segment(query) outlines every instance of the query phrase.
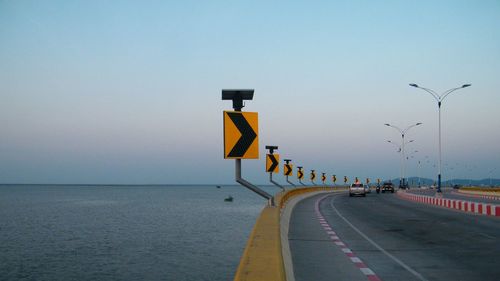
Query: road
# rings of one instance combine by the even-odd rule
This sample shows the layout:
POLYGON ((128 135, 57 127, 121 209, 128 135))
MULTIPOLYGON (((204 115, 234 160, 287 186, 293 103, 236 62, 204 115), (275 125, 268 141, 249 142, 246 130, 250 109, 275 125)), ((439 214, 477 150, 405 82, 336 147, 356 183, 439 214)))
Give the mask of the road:
POLYGON ((365 197, 350 197, 345 193, 327 196, 321 201, 322 195, 315 196, 299 202, 294 209, 290 223, 289 240, 296 280, 427 280, 500 280, 500 268, 497 263, 500 258, 500 222, 498 218, 465 213, 402 200, 392 194, 377 194, 372 192, 365 197), (318 211, 315 211, 315 205, 318 201, 318 211), (376 275, 370 275, 370 270, 376 275), (352 253, 346 254, 350 249, 352 253))

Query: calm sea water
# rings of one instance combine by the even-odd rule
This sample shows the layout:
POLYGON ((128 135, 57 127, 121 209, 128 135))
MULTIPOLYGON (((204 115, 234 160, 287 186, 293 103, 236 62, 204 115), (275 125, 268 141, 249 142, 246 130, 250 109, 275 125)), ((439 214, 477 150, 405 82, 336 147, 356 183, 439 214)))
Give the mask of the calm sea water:
MULTIPOLYGON (((248 237, 258 215, 265 204, 264 200, 241 186, 223 186, 219 190, 214 186, 5 186, 0 186, 0 280, 232 280, 248 237), (230 194, 236 199, 231 204, 222 200, 230 194)), ((267 187, 267 191, 275 193, 277 188, 267 187)))

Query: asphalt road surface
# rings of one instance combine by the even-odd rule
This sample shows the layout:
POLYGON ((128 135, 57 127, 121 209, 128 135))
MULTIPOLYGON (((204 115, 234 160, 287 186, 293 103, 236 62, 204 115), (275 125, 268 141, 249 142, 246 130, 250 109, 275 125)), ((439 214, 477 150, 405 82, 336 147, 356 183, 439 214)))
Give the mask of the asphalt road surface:
MULTIPOLYGON (((500 280, 500 222, 499 218, 466 213, 398 199, 395 194, 377 194, 373 192, 365 197, 349 197, 347 193, 327 196, 319 204, 319 212, 346 247, 367 267, 382 280, 500 280)), ((325 229, 320 223, 315 208, 315 203, 326 195, 318 195, 299 202, 294 209, 290 223, 289 240, 296 281, 311 280, 372 280, 348 257, 340 246, 334 243, 325 229)))

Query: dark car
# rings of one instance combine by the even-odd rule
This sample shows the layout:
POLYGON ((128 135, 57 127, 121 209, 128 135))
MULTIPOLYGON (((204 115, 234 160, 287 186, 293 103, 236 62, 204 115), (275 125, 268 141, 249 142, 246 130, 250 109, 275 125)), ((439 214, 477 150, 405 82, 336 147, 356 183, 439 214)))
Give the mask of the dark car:
POLYGON ((392 182, 387 182, 383 183, 381 190, 383 194, 384 193, 387 191, 391 191, 389 192, 394 193, 394 184, 393 186, 392 182))

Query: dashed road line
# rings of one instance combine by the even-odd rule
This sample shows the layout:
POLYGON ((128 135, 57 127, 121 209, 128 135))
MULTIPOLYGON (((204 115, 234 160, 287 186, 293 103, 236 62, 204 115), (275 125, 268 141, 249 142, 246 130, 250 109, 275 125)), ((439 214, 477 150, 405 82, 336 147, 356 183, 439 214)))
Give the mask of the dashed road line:
MULTIPOLYGON (((334 199, 330 203, 330 205, 337 215, 345 222, 355 231, 366 240, 381 252, 401 266, 409 272, 420 280, 427 281, 422 275, 388 252, 375 242, 366 235, 356 227, 347 219, 340 213, 333 203, 334 199)), ((367 267, 363 267, 364 269, 359 268, 365 275, 376 276, 376 275, 372 270, 367 267)), ((319 203, 324 199, 329 196, 322 196, 316 203, 316 209, 320 214, 319 207, 319 203)), ((355 257, 354 254, 350 255, 352 252, 349 248, 349 252, 343 251, 350 257, 355 257)), ((370 279, 371 281, 376 280, 381 280, 377 278, 378 279, 370 279)))
POLYGON ((381 281, 381 279, 376 275, 374 271, 373 271, 364 264, 361 259, 354 254, 351 249, 349 249, 345 243, 341 241, 341 240, 333 230, 321 213, 319 209, 319 203, 328 196, 324 196, 320 198, 315 202, 315 211, 319 222, 323 227, 330 238, 354 264, 367 278, 370 281, 381 281))

